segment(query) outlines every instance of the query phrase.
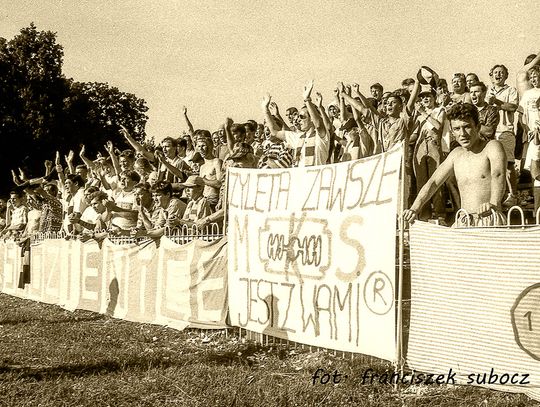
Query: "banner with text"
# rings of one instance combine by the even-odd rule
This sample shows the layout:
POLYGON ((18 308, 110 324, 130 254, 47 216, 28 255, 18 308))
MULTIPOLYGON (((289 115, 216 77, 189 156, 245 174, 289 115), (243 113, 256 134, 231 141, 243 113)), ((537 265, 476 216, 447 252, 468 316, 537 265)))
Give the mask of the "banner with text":
POLYGON ((230 169, 228 181, 229 227, 229 304, 231 324, 254 331, 311 345, 372 355, 389 360, 395 360, 395 286, 396 215, 398 204, 398 189, 402 150, 400 145, 389 152, 360 160, 325 166, 268 170, 230 169))
POLYGON ((18 288, 22 264, 21 249, 14 241, 0 242, 0 260, 3 267, 0 278, 2 292, 20 297, 59 305, 69 310, 82 309, 106 314, 126 320, 167 325, 181 330, 186 327, 215 328, 224 328, 227 309, 227 263, 226 238, 211 242, 195 240, 185 245, 179 245, 164 237, 158 249, 152 240, 141 245, 132 244, 118 245, 106 239, 101 247, 94 241, 84 242, 60 239, 48 239, 31 245, 31 282, 22 289, 18 288))
POLYGON ((419 371, 453 376, 456 383, 486 386, 505 391, 522 392, 536 399, 540 400, 540 277, 537 269, 540 259, 540 228, 526 230, 485 228, 457 229, 444 227, 422 222, 415 222, 410 231, 412 306, 407 361, 410 368, 419 371))

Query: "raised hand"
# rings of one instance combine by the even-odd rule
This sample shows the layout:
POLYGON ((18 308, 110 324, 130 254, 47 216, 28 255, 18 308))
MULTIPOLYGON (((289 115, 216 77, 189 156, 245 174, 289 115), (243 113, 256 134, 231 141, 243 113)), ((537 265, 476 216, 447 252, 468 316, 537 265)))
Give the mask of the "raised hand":
POLYGON ((271 96, 268 92, 263 98, 261 102, 261 106, 265 109, 268 109, 271 101, 271 96))
POLYGON ((67 156, 65 156, 65 161, 69 163, 73 161, 74 155, 74 154, 73 150, 70 150, 67 156))
POLYGON ((45 160, 44 165, 45 165, 46 173, 47 177, 52 171, 53 165, 52 161, 48 160, 45 160))
POLYGON ((338 82, 338 92, 340 93, 344 93, 345 91, 345 87, 343 83, 344 82, 338 82))
POLYGON ((114 152, 114 146, 112 142, 113 141, 107 141, 107 142, 104 147, 109 154, 113 154, 114 152))
POLYGON ((269 106, 269 109, 273 116, 278 114, 278 108, 277 104, 273 101, 272 101, 269 106))
POLYGON ((20 185, 20 181, 17 176, 14 170, 11 170, 12 178, 13 182, 17 185, 20 185))
POLYGON ((318 107, 322 107, 323 101, 323 97, 321 93, 320 92, 316 92, 316 104, 318 107))
POLYGON ((223 128, 230 128, 234 122, 232 118, 228 117, 227 117, 225 121, 225 125, 224 125, 225 127, 223 128))
POLYGON ((303 92, 303 96, 304 100, 306 100, 310 99, 312 90, 313 90, 314 82, 315 81, 311 80, 304 86, 303 92))
POLYGON ((81 157, 85 155, 86 150, 85 149, 85 145, 83 144, 82 143, 81 148, 79 153, 79 157, 80 155, 81 157))
POLYGON ((19 177, 22 181, 26 181, 27 179, 25 174, 21 168, 18 168, 19 173, 19 177))
POLYGON ((182 111, 183 115, 187 115, 187 108, 186 106, 182 106, 182 111))
POLYGON ((351 87, 350 85, 346 85, 345 88, 345 93, 349 96, 351 96, 351 87))
POLYGON ((61 165, 60 156, 60 155, 59 151, 56 151, 55 161, 55 165, 57 166, 61 165))
POLYGON ((358 95, 359 91, 359 84, 355 83, 352 84, 352 88, 358 95))

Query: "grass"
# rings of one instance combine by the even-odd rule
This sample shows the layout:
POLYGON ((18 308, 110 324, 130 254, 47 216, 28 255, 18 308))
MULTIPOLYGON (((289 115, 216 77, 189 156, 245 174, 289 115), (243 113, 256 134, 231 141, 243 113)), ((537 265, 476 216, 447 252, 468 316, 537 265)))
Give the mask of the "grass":
POLYGON ((273 406, 482 406, 511 407, 540 405, 525 396, 466 386, 420 386, 402 387, 398 393, 386 384, 361 385, 363 370, 371 368, 380 373, 392 369, 392 365, 370 358, 343 358, 327 352, 316 352, 280 344, 261 345, 234 334, 225 335, 222 331, 208 334, 193 330, 181 332, 159 326, 128 322, 85 311, 70 312, 57 307, 0 294, 0 406, 273 406), (348 377, 338 384, 313 385, 311 378, 316 369, 321 367, 331 371, 337 370, 348 377))

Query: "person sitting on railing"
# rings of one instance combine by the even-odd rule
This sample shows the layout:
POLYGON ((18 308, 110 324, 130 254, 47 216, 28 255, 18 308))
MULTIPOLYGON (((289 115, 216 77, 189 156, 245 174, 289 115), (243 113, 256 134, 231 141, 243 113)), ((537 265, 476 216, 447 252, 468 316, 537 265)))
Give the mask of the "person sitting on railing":
POLYGON ((187 194, 190 199, 182 218, 175 223, 175 225, 186 225, 190 226, 195 224, 199 220, 208 216, 213 212, 207 199, 203 194, 205 182, 201 177, 195 176, 190 176, 183 185, 186 189, 187 194))

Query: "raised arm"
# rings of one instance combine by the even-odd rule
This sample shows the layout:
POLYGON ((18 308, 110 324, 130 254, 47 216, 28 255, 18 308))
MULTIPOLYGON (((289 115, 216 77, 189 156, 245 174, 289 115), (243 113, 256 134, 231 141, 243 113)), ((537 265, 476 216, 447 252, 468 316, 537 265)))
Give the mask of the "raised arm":
POLYGON ((70 174, 74 174, 75 172, 75 168, 73 164, 74 153, 73 150, 70 150, 67 156, 65 156, 65 160, 70 174))
POLYGON ((316 105, 319 111, 324 125, 329 135, 335 133, 335 130, 333 124, 329 118, 323 105, 323 97, 321 93, 317 92, 316 93, 316 105))
POLYGON ((86 165, 89 170, 93 170, 95 169, 95 165, 93 161, 87 158, 85 154, 85 146, 83 143, 81 146, 81 151, 80 149, 79 155, 84 164, 86 165))
POLYGON ((227 142, 227 146, 230 152, 232 153, 234 147, 235 141, 234 143, 234 138, 231 131, 231 127, 233 123, 233 121, 231 118, 227 117, 225 121, 225 123, 223 127, 226 137, 227 142))
POLYGON ((136 151, 140 153, 147 159, 152 162, 156 161, 155 160, 154 154, 153 154, 149 151, 140 143, 135 140, 129 133, 127 129, 123 125, 119 125, 121 129, 120 132, 128 142, 135 150, 136 151))
POLYGON ((182 180, 186 178, 186 174, 178 168, 169 163, 165 158, 164 153, 160 150, 156 150, 155 155, 159 162, 165 166, 168 171, 181 180, 182 180))
POLYGON ((105 146, 105 148, 111 158, 111 159, 116 175, 119 176, 121 172, 121 170, 118 159, 114 151, 114 146, 112 142, 113 141, 108 141, 105 146))
POLYGON ((192 142, 192 144, 195 144, 194 135, 194 128, 188 116, 186 106, 182 106, 182 111, 184 120, 188 129, 188 133, 190 138, 192 142))
POLYGON ((56 151, 55 162, 55 168, 57 172, 58 178, 61 185, 63 186, 65 181, 65 178, 63 170, 61 163, 60 155, 58 151, 56 151))
MULTIPOLYGON (((419 80, 416 80, 413 89, 406 106, 407 112, 410 116, 414 110, 416 100, 420 91, 420 84, 419 80)), ((417 76, 420 76, 420 71, 419 71, 417 76)))
POLYGON ((540 63, 540 50, 534 59, 524 66, 517 72, 516 77, 516 85, 518 92, 520 98, 523 94, 530 86, 528 82, 528 75, 527 71, 534 66, 540 63))
POLYGON ((273 115, 280 120, 283 125, 283 129, 286 130, 290 130, 290 128, 280 114, 280 112, 277 103, 276 103, 273 101, 272 101, 269 106, 272 116, 273 115))
POLYGON ((304 86, 303 95, 304 101, 306 105, 308 112, 315 127, 320 134, 326 134, 322 131, 326 129, 325 128, 320 114, 316 106, 312 103, 311 94, 314 83, 312 79, 304 86))
POLYGON ((261 103, 261 104, 265 118, 266 123, 272 135, 273 136, 281 140, 285 140, 285 134, 283 130, 278 129, 271 114, 269 109, 269 105, 271 101, 271 96, 268 94, 266 94, 261 103))

